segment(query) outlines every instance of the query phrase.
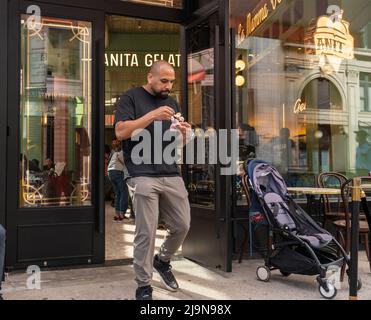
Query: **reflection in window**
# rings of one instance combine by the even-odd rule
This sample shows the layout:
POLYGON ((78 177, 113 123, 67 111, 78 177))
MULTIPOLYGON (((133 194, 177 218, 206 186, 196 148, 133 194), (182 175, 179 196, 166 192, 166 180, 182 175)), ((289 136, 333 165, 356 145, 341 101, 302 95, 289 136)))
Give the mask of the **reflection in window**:
POLYGON ((361 73, 360 76, 360 106, 361 111, 367 112, 371 112, 371 73, 361 73))
POLYGON ((361 31, 361 33, 362 47, 365 48, 371 49, 371 23, 368 23, 361 31))
MULTIPOLYGON (((322 172, 333 171, 344 174, 349 177, 368 173, 371 169, 371 123, 368 117, 363 111, 370 111, 371 86, 370 19, 364 12, 371 12, 371 0, 362 1, 361 7, 357 1, 346 0, 329 3, 325 1, 307 1, 297 0, 282 2, 262 20, 254 20, 257 24, 249 35, 245 17, 250 13, 253 18, 262 6, 262 1, 231 0, 231 27, 236 28, 236 57, 246 63, 247 68, 238 74, 247 80, 235 89, 237 117, 236 125, 240 130, 240 153, 242 161, 252 156, 269 162, 276 166, 290 186, 315 186, 317 175, 322 172)), ((238 205, 247 204, 243 199, 239 199, 238 205)))
POLYGON ((91 204, 91 57, 91 24, 87 22, 42 18, 41 23, 32 26, 27 23, 28 15, 22 15, 21 26, 21 94, 20 117, 20 162, 19 166, 20 190, 20 207, 35 207, 69 205, 78 206, 91 204))
POLYGON ((208 207, 215 207, 215 165, 209 164, 212 156, 208 153, 210 152, 215 130, 215 120, 214 67, 214 35, 213 30, 214 20, 197 26, 192 29, 190 33, 190 44, 188 56, 188 120, 195 131, 196 136, 195 143, 195 155, 199 155, 199 150, 205 149, 205 152, 200 152, 205 154, 204 164, 200 164, 197 160, 195 165, 188 165, 188 189, 191 203, 208 207))
POLYGON ((317 78, 306 85, 301 96, 301 101, 306 104, 306 109, 313 109, 324 110, 333 109, 342 110, 342 99, 339 91, 336 87, 334 83, 327 79, 323 78, 317 78))
POLYGON ((114 121, 114 114, 116 107, 116 102, 123 93, 132 88, 142 86, 149 69, 155 61, 163 59, 167 61, 174 66, 176 74, 176 80, 171 95, 180 105, 181 99, 181 86, 180 27, 178 24, 119 16, 111 15, 106 15, 106 25, 105 72, 105 140, 106 144, 110 145, 115 136, 113 125, 114 121))

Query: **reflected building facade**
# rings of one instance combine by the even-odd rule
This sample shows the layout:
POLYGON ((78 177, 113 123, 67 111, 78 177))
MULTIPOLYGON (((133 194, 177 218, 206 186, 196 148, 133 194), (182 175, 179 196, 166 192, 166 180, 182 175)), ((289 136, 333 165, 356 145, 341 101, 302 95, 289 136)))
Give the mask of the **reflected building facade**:
POLYGON ((359 163, 361 154, 370 154, 371 150, 368 138, 371 129, 368 80, 371 72, 371 15, 371 1, 306 1, 302 0, 284 1, 250 1, 230 0, 231 25, 236 31, 235 47, 237 56, 246 63, 247 67, 241 72, 246 81, 244 85, 236 86, 237 108, 236 125, 254 127, 259 138, 255 156, 276 165, 291 186, 315 186, 316 177, 320 172, 336 171, 351 177, 359 173, 367 174, 371 169, 371 163, 359 163), (364 131, 362 145, 359 145, 359 131, 364 131))

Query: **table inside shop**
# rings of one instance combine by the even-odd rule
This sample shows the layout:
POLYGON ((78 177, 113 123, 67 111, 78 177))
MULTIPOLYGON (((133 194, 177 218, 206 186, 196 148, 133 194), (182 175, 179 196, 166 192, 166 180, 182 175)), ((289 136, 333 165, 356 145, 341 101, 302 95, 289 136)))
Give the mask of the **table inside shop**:
POLYGON ((323 218, 320 208, 316 204, 315 197, 316 195, 321 196, 341 195, 341 190, 336 188, 331 188, 309 187, 289 187, 288 190, 289 194, 304 195, 307 197, 307 213, 318 222, 323 218))
MULTIPOLYGON (((307 199, 307 213, 319 223, 323 218, 324 211, 322 212, 321 208, 317 206, 315 199, 315 195, 324 196, 335 196, 333 195, 341 196, 341 189, 331 188, 305 187, 289 187, 288 190, 289 194, 306 195, 307 199)), ((362 188, 361 197, 361 203, 363 210, 368 222, 369 227, 371 230, 371 217, 369 209, 367 196, 366 193, 371 191, 371 184, 361 184, 361 190, 362 188)), ((370 243, 371 245, 371 238, 370 243)))

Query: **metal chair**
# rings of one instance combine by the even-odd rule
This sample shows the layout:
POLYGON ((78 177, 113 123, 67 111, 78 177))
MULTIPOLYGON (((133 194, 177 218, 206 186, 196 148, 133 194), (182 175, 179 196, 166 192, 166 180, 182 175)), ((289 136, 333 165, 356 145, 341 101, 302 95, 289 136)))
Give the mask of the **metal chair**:
MULTIPOLYGON (((332 222, 337 220, 345 218, 345 211, 343 207, 343 203, 340 194, 335 200, 334 196, 321 195, 320 199, 320 203, 323 204, 323 219, 322 224, 324 228, 328 219, 332 222)), ((341 186, 349 179, 344 175, 339 173, 333 172, 326 172, 318 175, 317 179, 317 183, 319 187, 324 188, 336 188, 341 189, 341 186)))

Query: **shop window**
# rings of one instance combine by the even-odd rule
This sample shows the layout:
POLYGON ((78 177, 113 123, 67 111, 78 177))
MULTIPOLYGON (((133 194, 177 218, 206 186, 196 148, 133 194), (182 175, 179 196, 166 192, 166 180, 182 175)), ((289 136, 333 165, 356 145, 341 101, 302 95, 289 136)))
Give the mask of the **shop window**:
POLYGON ((171 95, 181 106, 181 70, 180 39, 180 27, 178 24, 119 16, 107 15, 106 20, 105 76, 105 144, 110 146, 115 137, 114 126, 114 115, 116 108, 116 103, 121 95, 128 90, 133 88, 142 86, 146 83, 147 73, 154 62, 160 60, 166 60, 174 67, 176 75, 176 80, 171 95))
POLYGON ((328 109, 337 110, 342 110, 343 106, 342 103, 342 99, 338 89, 336 87, 330 80, 322 78, 318 78, 313 80, 308 84, 306 86, 301 97, 301 101, 306 104, 306 109, 313 109, 324 110, 328 109))
POLYGON ((361 73, 360 76, 360 103, 361 111, 366 112, 371 112, 371 74, 367 73, 361 73))
POLYGON ((319 16, 325 15, 328 7, 329 5, 328 0, 316 0, 316 15, 319 16))
POLYGON ((188 61, 188 120, 192 127, 195 131, 196 137, 194 145, 194 153, 197 159, 198 150, 205 150, 205 157, 204 161, 193 161, 196 163, 188 165, 188 188, 190 203, 196 205, 206 207, 211 209, 215 207, 216 175, 216 170, 215 165, 211 164, 211 159, 215 157, 213 150, 214 144, 217 140, 215 129, 216 125, 215 94, 215 57, 214 53, 215 39, 215 28, 217 17, 215 14, 209 20, 197 25, 190 30, 190 38, 187 57, 188 61))
POLYGON ((304 0, 299 0, 295 2, 294 11, 294 23, 296 23, 303 17, 304 13, 304 0))
POLYGON ((37 207, 66 205, 71 206, 82 206, 91 205, 91 141, 92 131, 91 66, 92 62, 91 43, 92 28, 89 22, 56 19, 43 17, 41 25, 28 25, 26 21, 29 16, 21 15, 21 93, 20 116, 20 154, 19 171, 20 207, 37 207))
POLYGON ((272 32, 272 36, 274 39, 278 39, 280 37, 280 33, 281 23, 279 23, 278 21, 274 23, 272 29, 273 29, 272 32))
MULTIPOLYGON (((240 129, 240 163, 251 157, 262 159, 277 167, 289 186, 315 186, 317 175, 322 172, 335 171, 350 177, 371 171, 371 156, 369 116, 365 112, 371 111, 371 73, 365 70, 371 69, 370 55, 370 17, 363 12, 371 12, 371 0, 362 1, 362 6, 357 6, 353 0, 317 1, 294 0, 290 1, 250 1, 248 6, 243 0, 231 0, 231 26, 240 31, 236 38, 236 57, 246 60, 246 68, 241 75, 246 79, 240 86, 235 86, 236 120, 235 126, 240 129), (359 70, 363 70, 360 75, 360 90, 354 88, 359 70), (289 11, 292 15, 292 21, 289 25, 289 11), (351 116, 356 112, 358 116, 351 116)), ((238 197, 238 205, 246 204, 242 197, 237 179, 236 185, 238 197)))
POLYGON ((363 29, 362 27, 361 34, 362 46, 363 48, 367 48, 371 49, 371 23, 368 23, 363 29))
POLYGON ((288 30, 290 29, 291 23, 291 8, 290 8, 288 9, 287 9, 282 18, 282 25, 283 29, 282 32, 284 33, 288 30))

